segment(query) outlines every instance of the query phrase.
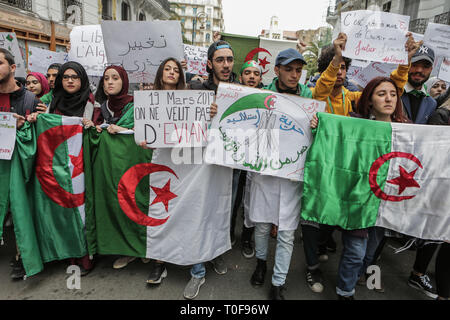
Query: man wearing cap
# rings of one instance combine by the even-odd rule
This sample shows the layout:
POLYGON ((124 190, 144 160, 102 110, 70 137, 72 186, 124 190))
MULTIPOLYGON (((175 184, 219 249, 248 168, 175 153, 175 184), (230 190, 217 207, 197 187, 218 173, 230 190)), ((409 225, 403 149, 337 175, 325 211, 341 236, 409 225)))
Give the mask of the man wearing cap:
MULTIPOLYGON (((426 124, 429 118, 438 106, 436 100, 429 95, 424 84, 429 78, 432 71, 435 57, 434 51, 429 47, 423 44, 411 59, 411 65, 408 76, 408 81, 404 88, 404 92, 401 98, 405 110, 408 117, 413 123, 420 124, 426 124)), ((416 253, 416 257, 412 271, 408 280, 408 285, 421 291, 430 297, 435 299, 437 296, 436 290, 433 286, 426 272, 429 264, 437 248, 437 244, 427 244, 417 249, 416 253)))
MULTIPOLYGON (((188 84, 188 88, 195 90, 211 90, 217 93, 217 89, 220 82, 224 82, 237 83, 236 76, 232 71, 234 63, 234 54, 232 48, 228 42, 221 40, 212 43, 208 50, 207 71, 209 75, 207 80, 203 82, 197 81, 193 81, 188 84)), ((187 299, 193 299, 198 295, 200 287, 204 284, 205 280, 206 269, 204 263, 194 264, 191 270, 191 278, 184 290, 184 297, 187 299)), ((227 267, 222 256, 218 256, 213 260, 211 262, 216 273, 222 275, 227 272, 227 267)), ((217 105, 213 102, 210 109, 210 116, 213 117, 217 112, 217 105)))
MULTIPOLYGON (((302 189, 302 182, 293 181, 277 177, 251 173, 251 180, 248 218, 255 226, 255 243, 257 266, 250 280, 251 284, 256 286, 264 284, 265 278, 269 236, 272 222, 278 224, 277 242, 270 295, 270 299, 279 300, 284 300, 284 286, 290 264, 294 243, 294 234, 299 222, 300 204, 302 189)), ((313 97, 311 90, 305 85, 299 83, 303 67, 307 63, 302 55, 294 49, 287 49, 279 53, 276 59, 274 72, 277 76, 270 85, 264 88, 276 92, 293 94, 309 98, 313 97)))
POLYGON ((262 84, 262 75, 261 66, 254 60, 249 60, 243 64, 241 69, 240 72, 239 82, 244 85, 250 87, 257 88, 261 88, 265 85, 262 84))
POLYGON ((424 85, 429 78, 432 71, 435 57, 434 51, 429 47, 422 45, 414 55, 411 60, 411 66, 408 75, 408 81, 404 88, 404 93, 401 98, 405 108, 408 118, 417 124, 426 124, 429 117, 434 111, 436 108, 437 103, 432 97, 428 95, 427 91, 424 85))

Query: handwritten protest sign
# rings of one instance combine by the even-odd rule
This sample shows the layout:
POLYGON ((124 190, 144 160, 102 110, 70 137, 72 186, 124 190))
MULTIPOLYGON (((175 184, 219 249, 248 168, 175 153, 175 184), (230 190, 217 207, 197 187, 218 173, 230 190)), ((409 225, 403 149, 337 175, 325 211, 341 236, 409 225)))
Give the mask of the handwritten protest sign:
POLYGON ((371 62, 368 66, 364 68, 351 79, 360 86, 364 88, 370 80, 378 76, 389 77, 391 72, 398 66, 391 64, 377 62, 371 62))
POLYGON ((423 39, 425 44, 433 49, 436 56, 450 56, 450 25, 446 25, 433 23, 430 22, 428 25, 423 39))
POLYGON ((11 52, 14 57, 15 62, 16 66, 15 77, 26 77, 26 69, 24 59, 18 44, 17 38, 15 33, 9 32, 0 32, 0 48, 3 48, 11 52))
POLYGON ((14 150, 16 138, 16 119, 14 118, 12 113, 4 112, 0 112, 0 160, 10 160, 12 156, 14 150))
POLYGON ((69 60, 78 62, 83 65, 88 75, 95 76, 102 76, 105 67, 107 63, 102 32, 100 25, 88 25, 84 26, 75 26, 72 30, 70 34, 71 49, 69 53, 69 60))
POLYGON ((444 58, 440 66, 438 77, 438 78, 447 82, 450 82, 450 58, 444 58))
POLYGON ((43 49, 35 47, 29 47, 28 52, 28 69, 33 72, 39 72, 45 75, 49 66, 54 63, 58 63, 62 64, 68 61, 68 54, 64 52, 57 52, 43 49))
POLYGON ((196 46, 188 45, 184 44, 184 56, 187 62, 187 72, 194 74, 201 75, 207 75, 206 67, 207 65, 207 54, 208 48, 196 46))
POLYGON ((143 21, 135 22, 113 21, 103 21, 101 25, 109 64, 121 65, 126 69, 131 83, 153 83, 158 68, 163 60, 169 57, 173 57, 181 61, 184 55, 181 34, 181 26, 179 21, 153 21, 149 22, 143 21))
POLYGON ((343 55, 348 58, 396 64, 407 64, 408 60, 407 53, 404 46, 407 40, 406 35, 408 29, 410 16, 406 16, 378 11, 359 10, 355 11, 345 12, 341 13, 341 26, 342 32, 346 33, 348 38, 343 55))
POLYGON ((148 147, 159 148, 188 147, 200 147, 206 145, 207 141, 208 121, 210 121, 209 109, 214 97, 214 91, 196 90, 159 90, 157 91, 134 91, 135 142, 138 144, 145 140, 148 147))
POLYGON ((205 156, 205 162, 210 163, 299 181, 303 180, 303 171, 306 155, 313 138, 310 128, 310 121, 316 112, 325 110, 325 102, 304 98, 298 96, 268 91, 232 84, 219 83, 216 99, 218 107, 218 114, 212 119, 205 156))

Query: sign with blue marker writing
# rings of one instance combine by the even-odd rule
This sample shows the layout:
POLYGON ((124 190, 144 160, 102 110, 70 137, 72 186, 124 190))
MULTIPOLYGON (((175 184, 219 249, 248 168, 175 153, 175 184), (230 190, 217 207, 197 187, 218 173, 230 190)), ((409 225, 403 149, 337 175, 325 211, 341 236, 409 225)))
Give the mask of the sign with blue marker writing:
POLYGON ((70 33, 71 48, 69 52, 69 60, 81 63, 89 76, 102 76, 107 62, 102 32, 100 25, 86 25, 84 26, 75 26, 70 33))
POLYGON ((207 145, 208 127, 210 119, 210 106, 214 99, 214 91, 198 90, 146 90, 142 91, 134 91, 134 106, 135 140, 138 145, 145 140, 147 147, 156 148, 193 147, 201 147, 207 145))
POLYGON ((305 98, 294 95, 285 94, 242 86, 241 85, 220 83, 216 97, 216 103, 218 107, 218 113, 212 120, 208 138, 208 143, 205 154, 205 159, 207 163, 225 166, 267 175, 271 175, 296 181, 302 181, 304 164, 307 152, 313 140, 313 136, 310 127, 310 121, 316 112, 323 112, 325 108, 325 102, 305 98))
POLYGON ((184 56, 180 21, 102 21, 101 25, 104 38, 105 47, 109 64, 122 65, 127 72, 130 83, 153 83, 159 66, 166 58, 171 57, 175 58, 181 61, 184 56))

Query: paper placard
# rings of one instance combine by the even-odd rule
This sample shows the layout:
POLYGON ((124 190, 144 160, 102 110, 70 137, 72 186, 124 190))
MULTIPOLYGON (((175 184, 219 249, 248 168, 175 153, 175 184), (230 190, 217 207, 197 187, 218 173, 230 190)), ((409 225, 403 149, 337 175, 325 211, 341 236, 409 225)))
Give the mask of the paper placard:
POLYGON ((54 63, 58 63, 62 64, 68 61, 68 54, 64 52, 57 52, 35 47, 29 47, 28 52, 28 69, 32 72, 38 72, 46 75, 49 66, 54 63))
POLYGON ((207 141, 208 123, 210 120, 210 106, 214 99, 214 91, 198 90, 147 90, 145 91, 134 91, 135 140, 138 145, 144 140, 148 147, 157 148, 190 147, 200 147, 206 145, 207 141))
POLYGON ((208 74, 206 70, 207 62, 207 54, 208 48, 196 46, 188 45, 184 44, 184 56, 187 63, 187 72, 190 73, 200 75, 206 75, 208 74))
POLYGON ((16 119, 14 118, 12 113, 6 112, 0 112, 0 160, 10 160, 12 156, 14 150, 16 138, 16 119))
POLYGON ((429 22, 423 39, 425 44, 433 49, 436 56, 448 56, 450 51, 450 25, 438 24, 429 22))
POLYGON ((387 63, 400 64, 408 64, 408 57, 405 48, 405 44, 407 40, 406 35, 408 31, 410 17, 406 16, 378 11, 359 10, 355 11, 345 12, 341 13, 341 29, 347 36, 346 48, 343 52, 343 56, 356 59, 387 63))
POLYGON ((219 111, 212 121, 205 157, 207 163, 220 165, 298 181, 303 180, 303 172, 306 155, 313 138, 310 127, 310 121, 316 112, 325 110, 325 102, 304 98, 294 95, 284 94, 232 84, 219 83, 216 99, 219 111))
POLYGON ((9 51, 14 56, 14 60, 16 65, 15 77, 26 77, 26 71, 24 59, 21 51, 18 44, 17 38, 15 33, 9 32, 0 32, 0 48, 3 48, 9 51))
POLYGON ((365 68, 364 68, 353 77, 352 78, 358 85, 364 88, 367 84, 369 82, 374 78, 380 76, 386 77, 390 77, 390 73, 397 67, 396 65, 377 62, 372 62, 365 68))
POLYGON ((102 21, 102 28, 105 46, 109 64, 118 65, 122 65, 128 74, 130 83, 153 83, 158 69, 161 63, 169 57, 173 57, 181 61, 184 56, 180 21, 153 21, 149 22, 145 21, 134 22, 122 21, 102 21))
POLYGON ((450 82, 450 58, 444 58, 440 66, 438 77, 438 78, 447 82, 450 82))
POLYGON ((88 25, 84 26, 75 26, 72 30, 70 34, 71 49, 69 53, 69 60, 78 62, 83 65, 88 75, 93 76, 102 76, 107 63, 107 58, 105 52, 104 42, 102 32, 100 25, 88 25))

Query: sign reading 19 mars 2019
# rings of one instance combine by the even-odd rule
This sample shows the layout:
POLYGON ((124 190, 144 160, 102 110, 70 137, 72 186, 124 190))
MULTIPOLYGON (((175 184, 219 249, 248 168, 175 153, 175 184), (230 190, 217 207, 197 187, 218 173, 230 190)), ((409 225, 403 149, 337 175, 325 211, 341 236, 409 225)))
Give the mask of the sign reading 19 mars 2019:
POLYGON ((341 31, 347 34, 347 41, 343 56, 353 59, 365 60, 384 63, 401 64, 407 64, 408 59, 405 44, 407 40, 406 36, 408 29, 410 17, 401 15, 377 11, 361 10, 346 12, 341 13, 341 31))
POLYGON ((149 91, 135 91, 134 96, 135 140, 138 145, 145 140, 147 147, 158 148, 189 147, 200 147, 206 145, 207 141, 208 122, 210 118, 209 110, 214 98, 214 91, 196 90, 154 90, 149 91))

